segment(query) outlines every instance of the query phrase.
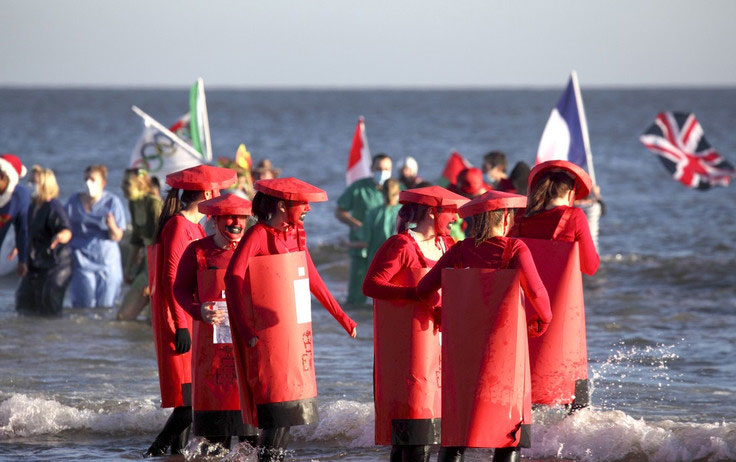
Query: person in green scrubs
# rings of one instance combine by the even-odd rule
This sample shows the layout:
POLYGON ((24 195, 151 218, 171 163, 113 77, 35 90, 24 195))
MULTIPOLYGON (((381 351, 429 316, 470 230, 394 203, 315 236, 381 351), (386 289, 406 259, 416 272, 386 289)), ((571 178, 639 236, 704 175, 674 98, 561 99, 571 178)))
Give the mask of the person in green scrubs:
POLYGON ((392 158, 383 153, 373 156, 372 163, 372 169, 373 176, 360 179, 349 185, 339 198, 335 214, 336 218, 350 227, 349 235, 350 247, 349 251, 350 259, 350 274, 346 304, 357 305, 367 304, 367 299, 362 292, 362 284, 369 264, 367 248, 356 247, 354 243, 360 241, 359 231, 370 209, 383 206, 384 202, 382 187, 385 181, 392 177, 392 158))
POLYGON ((381 206, 369 210, 363 222, 362 226, 358 231, 361 242, 356 243, 360 247, 365 247, 367 250, 367 260, 369 265, 380 247, 388 238, 396 233, 396 224, 399 210, 401 207, 399 203, 399 197, 401 190, 399 180, 391 178, 384 183, 382 190, 385 203, 381 206))

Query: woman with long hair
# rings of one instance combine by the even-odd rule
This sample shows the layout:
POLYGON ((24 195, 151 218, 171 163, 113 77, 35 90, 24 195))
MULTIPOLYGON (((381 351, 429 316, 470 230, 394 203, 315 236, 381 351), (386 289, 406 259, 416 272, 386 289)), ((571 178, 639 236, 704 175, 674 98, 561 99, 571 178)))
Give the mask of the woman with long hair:
POLYGON ((376 413, 375 443, 379 445, 391 445, 390 461, 395 462, 427 462, 431 445, 439 444, 441 417, 441 381, 439 323, 436 317, 438 300, 419 302, 414 300, 415 285, 455 242, 449 237, 450 225, 456 220, 458 207, 467 202, 466 198, 438 186, 401 191, 398 201, 403 205, 399 212, 396 235, 389 238, 380 248, 370 264, 363 286, 364 295, 374 298, 374 398, 376 413))
POLYGON ((144 455, 151 456, 163 455, 170 445, 172 453, 179 453, 184 442, 178 436, 188 428, 192 421, 191 366, 191 336, 192 318, 176 301, 174 294, 174 285, 181 256, 190 242, 205 237, 204 228, 199 224, 205 215, 198 210, 198 203, 219 195, 219 191, 235 183, 237 174, 230 169, 201 165, 167 175, 166 182, 171 188, 166 197, 158 223, 154 245, 149 250, 149 285, 151 289, 151 310, 159 373, 159 378, 162 401, 161 407, 174 409, 164 427, 144 455))
POLYGON ((46 315, 61 315, 63 299, 72 274, 72 251, 67 245, 72 238, 71 224, 62 204, 58 201, 59 189, 53 170, 34 165, 31 170, 29 185, 32 200, 28 213, 28 233, 29 241, 28 270, 22 279, 16 293, 16 307, 19 312, 46 315))

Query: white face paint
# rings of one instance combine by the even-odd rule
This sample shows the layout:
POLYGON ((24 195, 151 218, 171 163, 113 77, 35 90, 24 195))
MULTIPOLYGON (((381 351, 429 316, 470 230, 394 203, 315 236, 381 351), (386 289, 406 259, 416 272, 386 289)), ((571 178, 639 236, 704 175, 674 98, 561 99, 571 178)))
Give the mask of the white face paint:
POLYGON ((92 198, 99 198, 102 194, 102 186, 101 182, 90 179, 88 179, 85 183, 88 195, 92 198))

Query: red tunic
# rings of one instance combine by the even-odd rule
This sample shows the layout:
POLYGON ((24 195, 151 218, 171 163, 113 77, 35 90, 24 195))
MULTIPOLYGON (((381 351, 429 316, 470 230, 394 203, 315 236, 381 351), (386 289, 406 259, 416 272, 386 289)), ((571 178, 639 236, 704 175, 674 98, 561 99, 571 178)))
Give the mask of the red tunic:
MULTIPOLYGON (((392 283, 392 278, 397 275, 402 268, 431 268, 436 262, 426 259, 421 252, 415 240, 408 233, 404 232, 390 237, 379 249, 369 267, 363 286, 363 291, 365 295, 373 298, 390 300, 401 299, 412 299, 414 292, 414 287, 406 287, 392 283)), ((444 239, 446 248, 450 248, 454 241, 448 237, 444 239)))
MULTIPOLYGON (((343 327, 350 334, 357 324, 345 314, 340 306, 327 288, 314 265, 310 254, 304 243, 303 230, 296 230, 292 228, 281 232, 262 223, 258 223, 246 231, 229 264, 225 281, 228 306, 232 313, 246 313, 246 307, 244 302, 246 293, 250 291, 249 283, 245 277, 249 261, 253 257, 261 255, 281 254, 303 250, 306 254, 310 291, 317 299, 343 327)), ((255 335, 244 316, 231 316, 231 322, 237 323, 237 330, 251 337, 255 335)))
POLYGON ((551 321, 551 313, 549 297, 536 269, 532 256, 527 247, 521 240, 504 237, 494 237, 476 246, 474 239, 470 238, 458 243, 442 256, 433 268, 420 282, 417 287, 417 295, 424 300, 442 287, 442 268, 502 268, 503 254, 508 241, 511 241, 511 256, 508 268, 520 270, 520 283, 522 288, 534 307, 542 322, 547 323, 551 321))
POLYGON ((588 275, 594 275, 598 268, 600 260, 591 236, 585 214, 580 208, 565 206, 560 206, 544 211, 529 217, 518 217, 510 235, 515 237, 545 239, 549 240, 554 239, 570 242, 578 242, 580 251, 580 263, 582 272, 588 275), (569 218, 555 238, 555 232, 566 210, 571 210, 567 213, 569 218))
POLYGON ((205 237, 205 232, 199 223, 193 223, 182 215, 175 215, 165 225, 161 235, 160 241, 163 245, 163 283, 162 287, 164 298, 169 309, 176 328, 191 328, 191 316, 178 304, 174 295, 174 285, 176 280, 179 263, 182 256, 190 242, 205 237))

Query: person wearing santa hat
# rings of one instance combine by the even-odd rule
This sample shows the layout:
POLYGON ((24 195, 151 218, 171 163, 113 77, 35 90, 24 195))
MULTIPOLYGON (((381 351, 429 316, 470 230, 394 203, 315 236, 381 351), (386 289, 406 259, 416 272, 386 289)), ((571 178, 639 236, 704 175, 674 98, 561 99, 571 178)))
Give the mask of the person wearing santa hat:
POLYGON ((199 203, 198 211, 213 218, 216 226, 215 234, 193 242, 186 248, 179 263, 174 288, 175 302, 193 317, 192 370, 192 391, 193 429, 194 435, 204 437, 211 443, 218 443, 229 449, 231 436, 238 436, 255 446, 257 441, 257 429, 242 423, 233 349, 228 320, 224 276, 227 267, 247 227, 247 220, 251 213, 251 202, 234 194, 227 194, 199 203))
POLYGON ((463 460, 465 447, 495 448, 493 460, 507 462, 520 460, 520 448, 530 445, 531 403, 531 386, 529 382, 529 360, 527 336, 539 336, 544 332, 552 319, 549 296, 538 274, 530 251, 522 240, 506 237, 513 222, 514 209, 526 206, 525 196, 495 191, 489 191, 459 207, 460 217, 473 217, 468 237, 445 253, 417 286, 416 295, 421 300, 429 300, 442 287, 443 364, 442 401, 442 446, 438 461, 443 462, 463 460), (521 301, 521 287, 530 303, 527 316, 521 301))
POLYGON ((431 445, 439 444, 441 416, 441 383, 439 319, 435 319, 439 300, 420 302, 413 300, 416 284, 454 243, 450 235, 450 226, 457 218, 457 208, 469 200, 438 185, 407 190, 400 193, 399 200, 403 205, 399 213, 397 228, 398 234, 389 238, 380 248, 370 264, 363 286, 364 295, 374 298, 374 398, 376 414, 375 427, 376 445, 392 445, 390 460, 398 462, 427 462, 431 445))
POLYGON ((304 181, 289 177, 257 181, 254 187, 257 192, 253 200, 253 211, 259 221, 246 232, 229 264, 225 277, 228 314, 233 337, 243 422, 262 429, 258 444, 260 461, 283 461, 290 426, 307 424, 317 420, 317 390, 314 367, 310 291, 352 337, 356 336, 356 323, 345 313, 326 287, 315 267, 307 247, 303 223, 311 202, 323 202, 327 200, 326 192, 304 181))
POLYGON ((234 170, 204 165, 200 165, 166 175, 166 183, 171 187, 164 202, 155 237, 155 243, 147 248, 149 267, 149 286, 151 293, 151 316, 158 364, 161 399, 161 407, 174 409, 162 430, 143 456, 162 456, 170 445, 172 454, 179 454, 185 442, 179 437, 192 423, 191 335, 192 317, 175 301, 174 286, 181 257, 190 242, 206 237, 200 222, 205 216, 197 207, 200 202, 219 196, 219 191, 232 185, 238 180, 234 170))
POLYGON ((27 215, 31 200, 29 190, 18 182, 28 173, 18 157, 12 154, 6 153, 0 156, 0 245, 2 244, 12 223, 15 233, 15 249, 8 255, 0 255, 0 258, 12 259, 16 254, 18 258, 17 271, 19 276, 24 276, 27 272, 28 245, 27 240, 27 215))

